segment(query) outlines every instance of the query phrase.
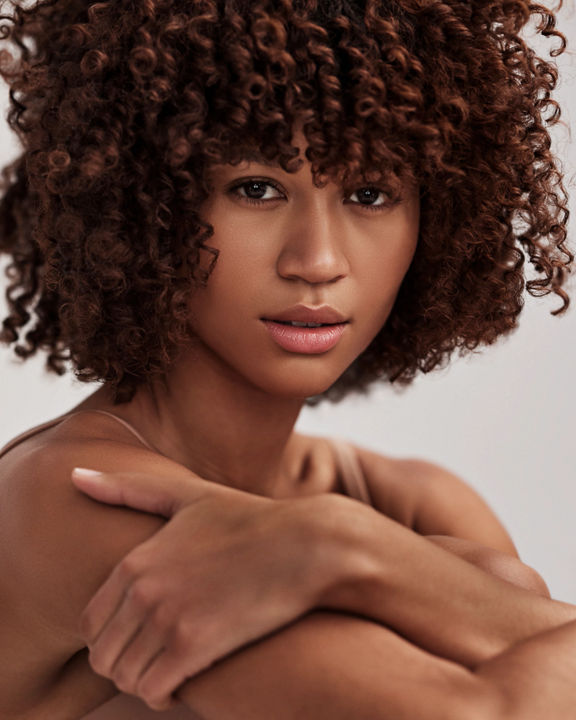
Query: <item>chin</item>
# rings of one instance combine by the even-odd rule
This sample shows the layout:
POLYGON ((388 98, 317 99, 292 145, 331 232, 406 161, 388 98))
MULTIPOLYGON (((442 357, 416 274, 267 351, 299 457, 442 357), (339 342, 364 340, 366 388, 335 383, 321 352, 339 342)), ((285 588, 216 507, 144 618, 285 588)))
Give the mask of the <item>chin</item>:
POLYGON ((269 394, 288 399, 291 398, 304 400, 309 397, 321 394, 330 388, 337 380, 339 376, 332 373, 312 373, 303 369, 301 372, 292 372, 283 376, 277 376, 269 378, 264 378, 260 376, 257 383, 260 388, 269 394))

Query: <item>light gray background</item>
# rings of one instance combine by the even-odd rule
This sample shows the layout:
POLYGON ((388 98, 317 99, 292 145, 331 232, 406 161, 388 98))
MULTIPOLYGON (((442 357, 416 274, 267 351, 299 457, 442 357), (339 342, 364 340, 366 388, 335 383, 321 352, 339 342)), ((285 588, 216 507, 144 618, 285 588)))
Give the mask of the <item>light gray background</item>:
MULTIPOLYGON (((518 330, 511 336, 462 360, 455 356, 449 369, 419 376, 412 387, 400 394, 384 385, 370 395, 303 411, 297 426, 300 431, 321 435, 337 435, 389 455, 428 459, 456 472, 483 495, 510 531, 524 561, 538 569, 549 584, 554 597, 576 603, 576 474, 574 470, 574 425, 576 346, 576 283, 573 275, 570 284, 573 306, 560 318, 548 314, 560 305, 558 297, 536 298, 527 295, 518 330)), ((21 364, 3 345, 0 349, 0 446, 22 430, 66 411, 97 387, 78 383, 70 377, 58 378, 43 371, 43 356, 21 364)), ((569 132, 576 113, 576 17, 574 0, 567 0, 558 15, 558 26, 569 38, 568 51, 556 60, 561 77, 555 96, 564 107, 563 122, 553 130, 554 148, 562 159, 574 218, 576 214, 576 144, 569 132)), ((2 166, 18 152, 5 120, 8 98, 5 85, 0 84, 0 162, 2 166)), ((523 34, 544 58, 557 41, 534 41, 534 32, 529 30, 523 34)), ((572 222, 569 244, 574 251, 576 231, 572 222)))

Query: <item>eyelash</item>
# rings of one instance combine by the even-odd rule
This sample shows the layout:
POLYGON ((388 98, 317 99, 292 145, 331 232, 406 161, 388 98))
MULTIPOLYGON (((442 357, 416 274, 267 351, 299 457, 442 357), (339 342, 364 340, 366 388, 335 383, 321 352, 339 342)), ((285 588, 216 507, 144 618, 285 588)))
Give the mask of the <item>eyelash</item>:
MULTIPOLYGON (((243 187, 252 183, 257 184, 270 186, 280 193, 283 193, 276 183, 270 180, 265 180, 258 178, 247 178, 235 184, 229 188, 228 192, 243 201, 253 205, 264 205, 279 198, 265 200, 246 197, 238 194, 238 189, 243 187)), ((397 204, 401 200, 397 200, 379 205, 365 205, 359 202, 352 203, 371 212, 378 212, 389 208, 397 204)), ((385 195, 385 193, 379 188, 371 186, 366 186, 356 189, 373 189, 385 195)))

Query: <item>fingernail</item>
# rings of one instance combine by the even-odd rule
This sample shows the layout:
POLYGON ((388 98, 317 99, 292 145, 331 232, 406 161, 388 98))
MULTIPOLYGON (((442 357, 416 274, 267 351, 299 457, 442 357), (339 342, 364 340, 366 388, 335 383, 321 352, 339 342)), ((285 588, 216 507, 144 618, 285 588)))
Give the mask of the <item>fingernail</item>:
POLYGON ((101 472, 90 469, 78 467, 75 467, 72 472, 75 476, 81 479, 97 480, 101 479, 103 474, 101 472))

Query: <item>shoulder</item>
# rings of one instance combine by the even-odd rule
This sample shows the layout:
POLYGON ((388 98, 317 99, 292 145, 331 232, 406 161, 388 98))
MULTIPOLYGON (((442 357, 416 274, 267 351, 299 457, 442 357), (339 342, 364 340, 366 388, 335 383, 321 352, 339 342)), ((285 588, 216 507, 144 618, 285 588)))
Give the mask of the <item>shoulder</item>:
POLYGON ((104 417, 95 416, 70 419, 47 432, 23 442, 0 460, 0 560, 6 571, 2 581, 2 590, 10 594, 12 603, 21 608, 21 616, 37 624, 62 649, 73 651, 85 646, 77 628, 81 612, 114 567, 131 549, 155 533, 165 522, 165 518, 125 508, 99 503, 80 492, 72 483, 71 472, 74 467, 81 466, 106 471, 137 471, 156 472, 160 475, 190 474, 187 469, 141 446, 116 440, 109 420, 104 417))
POLYGON ((379 511, 404 525, 413 528, 416 520, 417 510, 423 487, 438 478, 432 478, 436 470, 441 471, 439 467, 425 461, 401 458, 383 454, 359 445, 352 444, 362 470, 372 501, 373 506, 379 511))
POLYGON ((424 459, 391 457, 354 445, 368 485, 375 509, 380 511, 423 535, 449 535, 473 541, 517 556, 517 551, 509 535, 496 515, 477 491, 455 473, 443 466, 424 459))

